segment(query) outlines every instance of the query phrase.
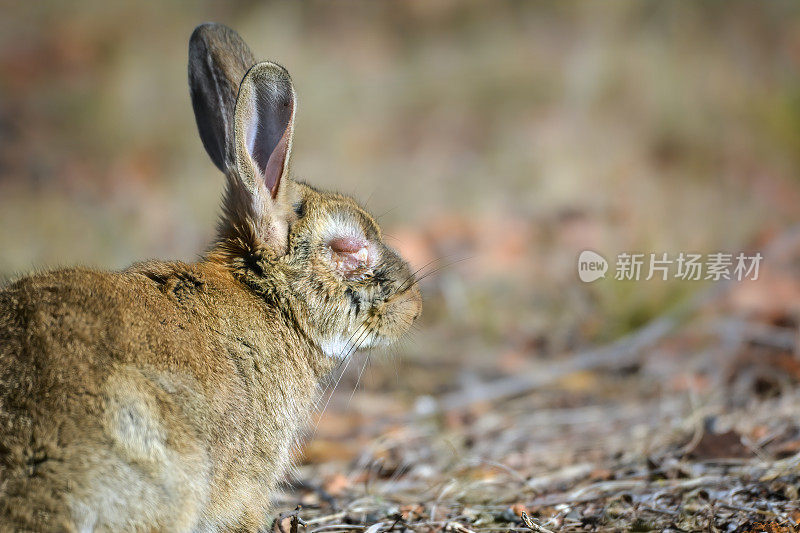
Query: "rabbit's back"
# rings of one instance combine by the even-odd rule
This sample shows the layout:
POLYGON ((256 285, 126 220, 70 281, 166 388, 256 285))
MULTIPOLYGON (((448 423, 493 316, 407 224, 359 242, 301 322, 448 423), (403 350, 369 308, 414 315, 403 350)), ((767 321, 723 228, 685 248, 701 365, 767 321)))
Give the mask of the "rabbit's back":
POLYGON ((0 292, 0 522, 40 529, 135 529, 147 527, 180 530, 205 522, 241 521, 248 512, 264 512, 263 494, 274 482, 274 473, 282 469, 294 444, 293 410, 308 407, 315 375, 304 377, 302 357, 287 356, 281 345, 294 342, 291 331, 252 325, 269 321, 274 310, 241 288, 225 272, 208 264, 152 263, 114 274, 83 270, 66 270, 23 278, 0 292), (295 394, 302 387, 309 387, 298 406, 287 405, 281 413, 258 399, 264 395, 295 394), (279 375, 284 364, 291 365, 295 378, 279 375), (257 333, 272 329, 269 339, 257 333))

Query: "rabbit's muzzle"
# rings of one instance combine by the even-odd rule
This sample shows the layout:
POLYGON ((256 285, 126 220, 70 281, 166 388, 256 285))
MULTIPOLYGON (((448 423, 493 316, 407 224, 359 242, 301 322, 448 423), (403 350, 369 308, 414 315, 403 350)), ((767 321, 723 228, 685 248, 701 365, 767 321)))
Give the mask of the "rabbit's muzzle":
POLYGON ((377 305, 374 309, 376 320, 375 332, 378 338, 374 344, 388 344, 402 337, 408 330, 421 313, 422 307, 422 300, 420 292, 415 283, 402 291, 398 291, 383 302, 377 305))

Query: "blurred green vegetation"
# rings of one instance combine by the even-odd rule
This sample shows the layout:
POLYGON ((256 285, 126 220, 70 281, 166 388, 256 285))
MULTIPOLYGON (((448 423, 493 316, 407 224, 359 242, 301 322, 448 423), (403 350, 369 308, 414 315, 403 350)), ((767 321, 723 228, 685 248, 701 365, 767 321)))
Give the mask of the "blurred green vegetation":
POLYGON ((610 278, 588 286, 578 281, 574 264, 581 249, 593 249, 611 258, 624 251, 733 251, 758 249, 800 215, 800 8, 794 2, 499 2, 457 1, 256 3, 254 2, 6 2, 0 24, 0 274, 7 277, 37 268, 76 263, 118 268, 147 257, 194 259, 212 236, 222 181, 197 138, 186 83, 186 46, 193 26, 213 19, 237 28, 258 56, 283 63, 293 75, 300 103, 293 171, 316 185, 355 195, 380 217, 398 247, 419 265, 437 257, 445 268, 426 278, 427 320, 411 352, 430 351, 457 337, 478 346, 504 344, 553 352, 612 338, 641 325, 704 285, 690 282, 619 283, 610 278))

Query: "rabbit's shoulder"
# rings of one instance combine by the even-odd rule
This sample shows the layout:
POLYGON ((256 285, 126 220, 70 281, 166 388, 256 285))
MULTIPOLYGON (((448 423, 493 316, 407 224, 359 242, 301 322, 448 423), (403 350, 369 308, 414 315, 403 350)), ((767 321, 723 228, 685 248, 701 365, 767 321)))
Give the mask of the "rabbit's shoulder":
POLYGON ((26 347, 48 356, 62 352, 67 355, 78 347, 106 346, 105 350, 92 350, 110 357, 116 355, 135 359, 137 352, 160 351, 170 346, 210 344, 204 337, 221 321, 219 309, 232 306, 216 305, 216 298, 233 299, 232 293, 239 293, 237 299, 247 301, 237 283, 217 269, 177 262, 151 262, 138 264, 122 272, 106 272, 84 268, 72 268, 39 273, 16 280, 0 291, 0 336, 10 341, 16 338, 17 351, 26 347))
POLYGON ((141 263, 121 272, 108 272, 84 268, 70 268, 38 273, 15 280, 0 291, 0 313, 13 322, 28 329, 37 325, 48 326, 50 332, 57 330, 60 325, 79 330, 81 325, 95 328, 99 325, 113 323, 115 318, 135 314, 156 316, 171 312, 181 302, 187 303, 206 288, 205 276, 195 267, 181 263, 152 263, 141 263))

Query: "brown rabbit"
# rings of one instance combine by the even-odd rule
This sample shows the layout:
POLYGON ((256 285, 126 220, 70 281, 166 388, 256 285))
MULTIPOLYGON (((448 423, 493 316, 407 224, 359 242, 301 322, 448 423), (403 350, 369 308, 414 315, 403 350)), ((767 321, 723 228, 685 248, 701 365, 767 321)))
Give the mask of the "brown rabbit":
POLYGON ((360 346, 386 345, 404 334, 421 311, 421 298, 409 266, 381 241, 381 231, 373 218, 348 197, 320 191, 287 177, 297 102, 287 70, 271 62, 256 63, 237 33, 220 24, 206 24, 195 29, 189 44, 189 81, 198 128, 206 150, 228 179, 218 238, 198 263, 150 261, 113 273, 84 269, 67 269, 24 277, 0 290, 0 531, 255 531, 268 526, 268 495, 287 468, 318 393, 318 385, 339 359, 360 346))

